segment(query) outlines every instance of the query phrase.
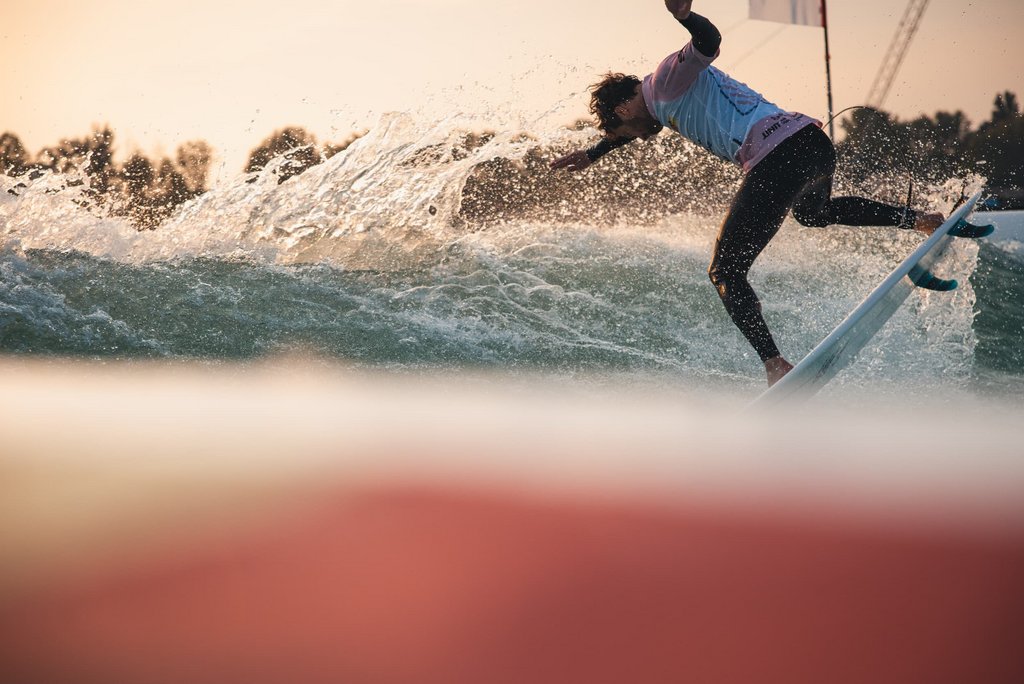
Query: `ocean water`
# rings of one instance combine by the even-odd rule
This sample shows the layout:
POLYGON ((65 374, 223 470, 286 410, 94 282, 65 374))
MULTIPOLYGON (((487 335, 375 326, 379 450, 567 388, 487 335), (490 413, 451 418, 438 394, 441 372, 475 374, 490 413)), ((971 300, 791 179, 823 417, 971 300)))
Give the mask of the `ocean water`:
MULTIPOLYGON (((515 210, 524 193, 501 195, 502 175, 492 173, 487 184, 474 183, 487 168, 524 168, 539 147, 581 145, 586 132, 555 131, 541 139, 503 133, 467 148, 466 131, 447 122, 423 131, 410 116, 392 114, 351 147, 325 163, 279 185, 275 163, 259 174, 238 178, 189 203, 157 230, 139 232, 123 220, 83 206, 80 191, 55 175, 20 183, 0 176, 0 353, 8 355, 247 362, 277 355, 305 355, 377 370, 459 373, 468 369, 615 379, 753 395, 764 387, 763 369, 727 316, 705 274, 722 208, 697 196, 684 207, 630 215, 607 210, 603 198, 628 192, 611 180, 588 187, 594 212, 556 202, 515 210), (488 217, 488 202, 503 206, 488 217)), ((1024 393, 1024 256, 1003 244, 958 241, 942 275, 960 278, 963 287, 952 293, 916 292, 827 393, 836 394, 852 389, 930 395, 935 389, 1016 397, 1024 393)), ((756 264, 750 276, 783 354, 795 362, 827 334, 922 238, 889 229, 805 228, 789 221, 756 264)), ((949 209, 949 193, 940 188, 924 199, 932 208, 949 209)), ((544 183, 566 182, 554 173, 544 183)))

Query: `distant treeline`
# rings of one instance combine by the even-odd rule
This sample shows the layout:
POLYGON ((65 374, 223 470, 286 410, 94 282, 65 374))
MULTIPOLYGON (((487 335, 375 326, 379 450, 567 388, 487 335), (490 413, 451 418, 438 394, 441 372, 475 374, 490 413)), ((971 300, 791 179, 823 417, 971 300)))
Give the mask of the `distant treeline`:
MULTIPOLYGON (((655 144, 626 146, 583 174, 563 175, 553 184, 547 163, 563 150, 536 146, 522 160, 495 159, 480 164, 466 183, 461 210, 462 219, 487 222, 526 216, 595 220, 642 216, 653 217, 684 209, 714 209, 726 202, 740 172, 695 151, 677 136, 659 136, 655 144)), ((1005 92, 996 96, 991 117, 974 128, 963 112, 942 112, 904 122, 881 110, 859 107, 839 122, 846 135, 838 145, 841 184, 877 195, 880 179, 892 179, 887 189, 895 194, 899 177, 933 184, 974 172, 988 178, 989 204, 999 208, 1024 208, 1024 119, 1015 93, 1005 92)), ((65 173, 76 169, 87 201, 102 206, 111 214, 126 217, 140 229, 157 227, 178 205, 207 191, 213 149, 205 140, 180 144, 173 157, 152 158, 135 151, 120 165, 113 160, 114 133, 105 126, 82 138, 65 140, 31 155, 13 133, 0 134, 0 173, 31 179, 46 171, 65 173)), ((244 172, 260 171, 276 157, 284 157, 275 169, 281 183, 345 149, 358 135, 339 143, 320 144, 311 133, 297 126, 275 131, 250 152, 244 172)), ((494 134, 466 134, 452 153, 453 159, 487 143, 494 134)), ((582 120, 574 126, 582 131, 592 125, 582 120)))
POLYGON ((1016 94, 1008 91, 996 96, 991 117, 974 129, 963 111, 937 113, 902 122, 884 111, 867 108, 856 109, 840 123, 847 136, 838 146, 841 161, 864 177, 904 173, 919 179, 941 182, 949 178, 975 173, 988 178, 989 204, 999 208, 1024 209, 1024 120, 1016 94))
MULTIPOLYGON (((46 171, 61 173, 78 172, 83 176, 72 184, 83 185, 87 203, 103 206, 111 215, 124 216, 140 229, 150 229, 157 226, 181 204, 207 191, 213 147, 205 141, 190 141, 179 145, 173 157, 151 158, 139 152, 132 153, 121 165, 113 161, 114 133, 109 126, 104 126, 81 138, 65 139, 32 155, 28 152, 17 135, 7 132, 0 135, 0 172, 10 176, 34 179, 46 171)), ((278 170, 278 183, 324 161, 345 148, 359 136, 354 135, 344 142, 319 144, 312 134, 300 127, 287 127, 269 136, 250 152, 244 171, 251 172, 263 169, 271 159, 283 155, 284 159, 278 170)))

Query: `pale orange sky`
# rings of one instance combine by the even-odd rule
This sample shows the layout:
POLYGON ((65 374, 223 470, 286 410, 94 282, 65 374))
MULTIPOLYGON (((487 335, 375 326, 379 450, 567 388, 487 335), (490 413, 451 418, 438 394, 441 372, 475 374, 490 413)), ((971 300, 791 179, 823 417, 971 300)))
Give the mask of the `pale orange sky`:
MULTIPOLYGON (((551 128, 586 114, 585 86, 609 68, 643 74, 689 38, 657 0, 521 0, 375 0, 371 2, 310 0, 264 1, 33 0, 8 6, 0 31, 0 129, 16 132, 32 152, 65 136, 83 135, 93 123, 109 122, 115 129, 120 156, 135 150, 169 153, 185 139, 204 138, 214 145, 228 175, 240 171, 248 150, 277 127, 302 124, 324 140, 342 139, 386 111, 401 110, 432 121, 458 111, 490 126, 551 128)), ((1024 0, 932 1, 885 107, 905 118, 942 109, 963 109, 975 123, 988 117, 995 92, 1010 89, 1024 97, 1024 0)), ((766 42, 781 25, 746 20, 747 0, 696 1, 693 8, 711 18, 726 34, 718 65, 781 105, 823 118, 826 112, 821 29, 789 26, 766 42)), ((836 110, 862 103, 906 6, 902 0, 832 0, 829 6, 836 110)))

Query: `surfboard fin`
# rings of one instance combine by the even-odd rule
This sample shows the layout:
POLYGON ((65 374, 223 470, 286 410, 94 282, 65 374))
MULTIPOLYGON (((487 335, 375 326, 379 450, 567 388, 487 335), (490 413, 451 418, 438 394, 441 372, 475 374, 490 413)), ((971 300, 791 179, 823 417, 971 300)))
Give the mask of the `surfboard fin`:
POLYGON ((934 275, 929 271, 919 266, 914 266, 908 275, 911 281, 917 286, 926 289, 936 291, 950 291, 958 288, 958 281, 939 278, 934 275))
POLYGON ((993 225, 986 225, 980 226, 969 223, 965 220, 961 219, 954 227, 950 229, 949 234, 953 236, 967 238, 974 238, 974 239, 986 237, 993 233, 995 229, 993 225))

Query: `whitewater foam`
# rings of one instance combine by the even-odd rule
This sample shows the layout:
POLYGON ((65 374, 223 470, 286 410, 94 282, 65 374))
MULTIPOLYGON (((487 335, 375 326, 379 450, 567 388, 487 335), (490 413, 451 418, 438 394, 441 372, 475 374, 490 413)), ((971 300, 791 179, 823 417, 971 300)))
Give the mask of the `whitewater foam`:
MULTIPOLYGON (((485 218, 488 193, 501 193, 501 169, 513 175, 543 163, 538 150, 583 144, 590 132, 562 130, 531 138, 520 133, 486 134, 460 127, 457 118, 424 128, 409 114, 392 114, 341 153, 298 176, 279 183, 282 158, 188 202, 156 230, 139 232, 122 219, 110 216, 71 179, 47 174, 32 180, 0 177, 0 227, 4 312, 3 350, 51 354, 247 358, 297 349, 357 363, 396 368, 468 366, 660 374, 672 381, 750 390, 764 383, 758 360, 726 315, 705 274, 719 220, 712 209, 627 218, 608 203, 598 218, 556 205, 548 216, 531 206, 512 219, 523 188, 493 198, 504 219, 485 218), (464 211, 468 195, 475 211, 464 211)), ((810 350, 921 240, 919 235, 885 229, 808 229, 788 221, 750 274, 781 349, 793 360, 810 350)), ((961 291, 915 295, 837 383, 838 391, 897 380, 896 386, 960 386, 970 377, 976 341, 972 327, 977 301, 970 282, 961 276, 961 291)), ((950 268, 957 274, 973 272, 978 248, 957 240, 950 268)), ((595 198, 621 192, 597 174, 585 191, 595 198)), ((934 189, 928 205, 950 204, 953 187, 934 189)), ((637 180, 640 193, 665 190, 637 180)), ((656 156, 671 153, 654 145, 642 151, 656 156)), ((547 184, 570 182, 552 173, 547 184)))

